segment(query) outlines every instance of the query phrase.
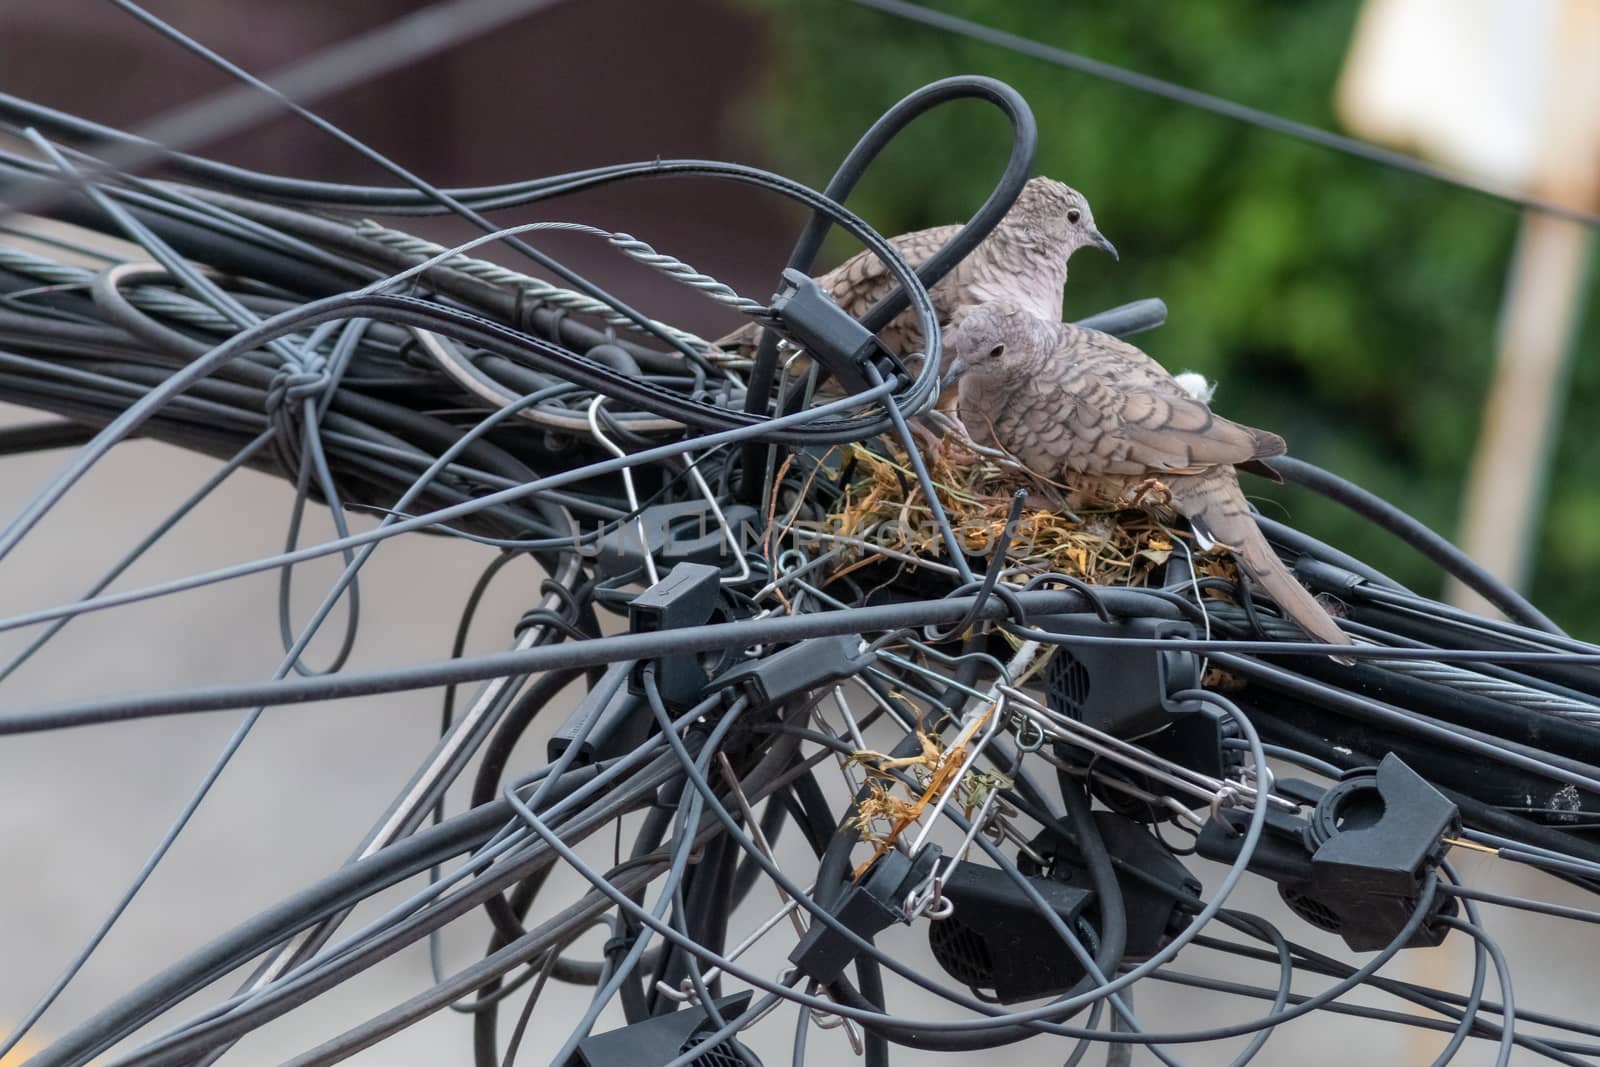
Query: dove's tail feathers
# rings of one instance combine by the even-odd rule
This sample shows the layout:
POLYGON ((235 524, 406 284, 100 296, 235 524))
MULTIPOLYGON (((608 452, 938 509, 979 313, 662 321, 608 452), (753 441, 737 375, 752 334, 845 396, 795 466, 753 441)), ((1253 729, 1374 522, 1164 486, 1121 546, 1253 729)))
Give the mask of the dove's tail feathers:
POLYGON ((1252 437, 1254 448, 1253 460, 1265 459, 1286 454, 1287 448, 1285 439, 1278 434, 1252 427, 1248 427, 1252 437))
MULTIPOLYGON (((1190 519, 1198 538, 1217 542, 1231 549, 1242 570, 1277 603, 1281 611, 1318 643, 1351 645, 1355 643, 1337 624, 1315 597, 1290 573, 1267 542, 1251 514, 1232 469, 1218 467, 1204 474, 1172 479, 1169 483, 1177 509, 1190 519)), ((1342 662, 1353 662, 1336 656, 1342 662)))

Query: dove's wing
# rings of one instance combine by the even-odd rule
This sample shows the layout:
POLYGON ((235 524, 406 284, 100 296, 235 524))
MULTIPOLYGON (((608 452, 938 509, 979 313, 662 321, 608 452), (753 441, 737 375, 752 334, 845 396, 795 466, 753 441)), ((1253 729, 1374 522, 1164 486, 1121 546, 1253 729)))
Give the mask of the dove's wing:
POLYGON ((1062 471, 1090 475, 1152 476, 1198 472, 1216 466, 1230 466, 1283 453, 1286 445, 1277 435, 1238 424, 1212 413, 1207 405, 1187 394, 1161 365, 1136 348, 1100 332, 1062 324, 1056 354, 1016 380, 1010 397, 1002 396, 991 406, 995 437, 1028 466, 1048 476, 1062 471))
POLYGON ((1349 645, 1352 641, 1276 556, 1258 528, 1235 475, 1235 466, 1284 453, 1283 438, 1215 416, 1206 404, 1190 395, 1156 362, 1134 346, 1093 330, 1013 316, 987 320, 969 353, 998 342, 961 380, 961 417, 976 440, 1001 445, 1038 474, 1081 488, 1112 490, 1105 496, 1115 502, 1142 478, 1157 477, 1166 484, 1172 506, 1187 518, 1202 547, 1221 544, 1234 553, 1242 568, 1306 632, 1320 642, 1349 645))
MULTIPOLYGON (((845 311, 858 318, 885 296, 897 283, 884 261, 870 251, 862 251, 820 278, 818 283, 845 311)), ((888 241, 913 269, 919 268, 925 263, 961 229, 959 225, 946 225, 895 236, 888 241)))

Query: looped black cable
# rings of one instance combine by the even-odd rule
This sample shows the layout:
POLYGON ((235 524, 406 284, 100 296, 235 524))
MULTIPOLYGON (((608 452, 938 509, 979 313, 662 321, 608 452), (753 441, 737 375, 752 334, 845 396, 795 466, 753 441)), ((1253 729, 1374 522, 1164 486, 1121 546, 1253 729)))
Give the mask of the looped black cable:
POLYGON ((1521 595, 1484 569, 1453 544, 1398 508, 1362 487, 1303 460, 1279 455, 1266 464, 1289 482, 1311 490, 1340 504, 1400 538, 1438 566, 1480 595, 1508 617, 1524 626, 1563 636, 1565 632, 1521 595))
POLYGON ((1234 582, 1222 577, 1212 577, 1199 578, 1196 583, 1201 591, 1218 590, 1233 598, 1238 604, 1246 619, 1248 629, 1252 637, 1262 640, 1271 640, 1272 636, 1266 630, 1256 605, 1255 596, 1245 581, 1234 582))
POLYGON ((573 640, 585 640, 590 636, 567 618, 555 611, 535 608, 522 614, 513 627, 514 635, 519 638, 527 631, 536 626, 544 626, 558 631, 573 640))
MULTIPOLYGON (((963 75, 932 82, 903 98, 880 117, 861 137, 824 188, 823 196, 841 205, 875 159, 913 120, 943 103, 962 98, 985 100, 1000 109, 1012 126, 1013 139, 1005 170, 982 206, 952 239, 915 272, 924 287, 930 288, 992 231, 1016 200, 1031 171, 1037 148, 1037 126, 1027 102, 1011 87, 990 77, 963 75)), ((745 410, 751 414, 767 412, 777 368, 777 335, 767 329, 758 346, 748 381, 745 410)), ((809 274, 833 220, 815 210, 785 266, 809 274)), ((909 292, 899 283, 861 318, 863 326, 875 333, 908 307, 911 300, 909 292)), ((743 451, 744 471, 753 473, 764 461, 766 450, 753 445, 743 451)), ((746 503, 756 501, 763 479, 747 476, 739 488, 746 503)))

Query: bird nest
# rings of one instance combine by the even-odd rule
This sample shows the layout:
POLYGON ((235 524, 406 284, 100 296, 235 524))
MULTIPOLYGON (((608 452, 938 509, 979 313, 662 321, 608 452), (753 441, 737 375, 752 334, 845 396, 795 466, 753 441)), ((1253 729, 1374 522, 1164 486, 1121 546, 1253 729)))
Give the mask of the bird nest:
MULTIPOLYGON (((1005 549, 1006 577, 1017 582, 1044 573, 1062 574, 1096 585, 1146 586, 1160 583, 1173 552, 1189 555, 1195 575, 1237 580, 1234 564, 1226 555, 1200 552, 1189 530, 1164 522, 1145 509, 1077 505, 1061 487, 1044 481, 1024 470, 980 455, 939 447, 924 456, 940 504, 963 553, 982 557, 991 556, 1004 535, 1017 490, 1029 493, 1005 549)), ((844 492, 826 519, 829 540, 845 548, 829 579, 889 563, 897 570, 948 557, 947 543, 904 452, 885 454, 861 445, 852 445, 846 458, 844 492)))

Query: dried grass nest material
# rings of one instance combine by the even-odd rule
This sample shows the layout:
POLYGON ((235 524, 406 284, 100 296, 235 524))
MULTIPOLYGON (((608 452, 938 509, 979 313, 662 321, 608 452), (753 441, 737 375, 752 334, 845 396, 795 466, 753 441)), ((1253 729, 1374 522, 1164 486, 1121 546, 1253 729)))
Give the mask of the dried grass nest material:
MULTIPOLYGON (((1068 494, 1059 486, 980 456, 938 449, 924 456, 937 494, 962 548, 973 555, 990 554, 1005 528, 1015 491, 1022 488, 1030 494, 1007 550, 1007 566, 1031 573, 1062 573, 1096 585, 1146 586, 1175 549, 1176 540, 1183 537, 1198 575, 1237 580, 1235 565, 1225 554, 1200 552, 1187 531, 1170 528, 1144 510, 1099 506, 1069 507, 1068 494)), ((887 455, 853 444, 848 452, 854 473, 837 508, 826 517, 830 532, 897 552, 931 560, 946 556, 946 548, 916 476, 899 451, 887 455)), ((890 557, 856 545, 845 552, 833 578, 890 557)))

